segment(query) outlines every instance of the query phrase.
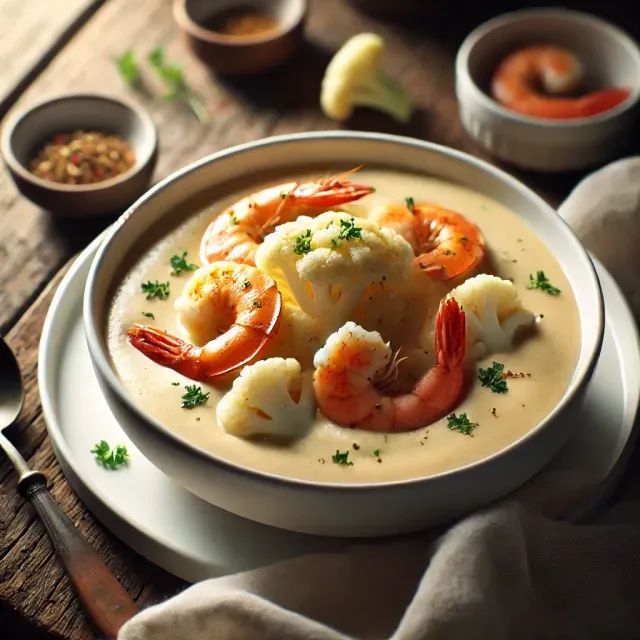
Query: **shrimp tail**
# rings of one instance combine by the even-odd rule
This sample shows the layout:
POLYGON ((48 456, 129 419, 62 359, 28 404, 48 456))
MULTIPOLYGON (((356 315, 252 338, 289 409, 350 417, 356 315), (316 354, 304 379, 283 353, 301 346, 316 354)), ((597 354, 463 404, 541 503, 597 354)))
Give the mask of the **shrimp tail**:
POLYGON ((448 298, 442 303, 436 320, 435 333, 435 350, 437 363, 450 370, 459 366, 464 360, 466 348, 466 320, 465 313, 454 298, 448 298))
POLYGON ((585 116, 595 115, 613 108, 625 101, 629 96, 631 92, 627 89, 605 89, 585 96, 583 108, 585 112, 585 116))
POLYGON ((129 340, 133 347, 158 364, 172 369, 185 376, 195 380, 204 381, 203 371, 193 353, 197 348, 177 337, 151 327, 135 324, 128 331, 129 340))

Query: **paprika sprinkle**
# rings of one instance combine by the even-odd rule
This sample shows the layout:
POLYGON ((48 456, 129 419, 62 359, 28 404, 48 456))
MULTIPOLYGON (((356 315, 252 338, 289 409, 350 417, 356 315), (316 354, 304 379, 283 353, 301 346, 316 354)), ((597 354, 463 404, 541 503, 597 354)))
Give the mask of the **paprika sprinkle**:
POLYGON ((202 25, 206 28, 224 35, 241 37, 265 35, 277 29, 279 25, 276 19, 272 16, 259 10, 249 7, 239 7, 232 9, 226 10, 219 13, 208 20, 202 25))

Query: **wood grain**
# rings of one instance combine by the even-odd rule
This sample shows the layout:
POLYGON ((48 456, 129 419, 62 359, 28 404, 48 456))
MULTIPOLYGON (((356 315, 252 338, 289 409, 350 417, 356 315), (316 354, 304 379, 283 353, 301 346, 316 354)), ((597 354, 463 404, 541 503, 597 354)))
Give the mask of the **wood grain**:
POLYGON ((58 46, 75 28, 102 0, 23 0, 0 0, 0 25, 4 26, 0 46, 0 116, 4 111, 5 107, 42 68, 56 51, 58 46))
MULTIPOLYGON (((415 136, 484 156, 461 128, 454 93, 454 56, 465 33, 483 19, 506 7, 466 0, 466 9, 450 13, 449 20, 382 22, 365 15, 344 0, 311 0, 306 45, 291 63, 280 70, 252 80, 220 81, 189 56, 172 19, 169 0, 109 0, 55 58, 17 104, 18 109, 64 90, 97 91, 132 97, 117 75, 112 59, 132 46, 140 61, 155 45, 164 44, 168 60, 184 65, 189 84, 201 94, 214 118, 203 130, 188 111, 158 99, 155 82, 145 69, 149 94, 136 97, 150 112, 159 130, 161 151, 156 178, 162 178, 183 165, 225 147, 277 133, 337 128, 318 111, 319 83, 330 56, 349 37, 361 31, 375 31, 386 37, 388 48, 384 67, 407 86, 418 106, 412 121, 402 128, 376 112, 361 110, 345 125, 351 129, 372 130, 415 136)), ((38 340, 45 315, 68 260, 113 220, 59 221, 20 198, 5 171, 0 174, 0 332, 7 334, 24 370, 28 396, 24 414, 11 437, 31 464, 48 474, 54 497, 142 607, 172 594, 185 585, 142 559, 109 534, 92 517, 63 478, 46 437, 36 384, 38 340)), ((30 507, 16 494, 16 482, 6 461, 0 462, 0 598, 30 621, 68 640, 86 640, 90 635, 81 611, 39 521, 30 507)), ((562 200, 581 175, 546 176, 518 175, 555 204, 562 200)), ((71 0, 27 0, 41 6, 71 4, 71 0)))

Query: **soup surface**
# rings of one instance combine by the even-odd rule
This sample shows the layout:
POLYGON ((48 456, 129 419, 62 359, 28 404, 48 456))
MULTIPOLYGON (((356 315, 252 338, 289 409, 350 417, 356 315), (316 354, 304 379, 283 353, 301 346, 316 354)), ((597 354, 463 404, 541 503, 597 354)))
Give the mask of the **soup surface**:
MULTIPOLYGON (((449 427, 447 418, 415 431, 385 434, 336 426, 318 413, 314 425, 301 437, 287 444, 245 439, 230 434, 216 422, 216 403, 230 387, 230 379, 213 386, 196 382, 210 395, 207 402, 189 411, 181 406, 185 386, 194 382, 148 359, 128 343, 127 330, 135 323, 147 324, 187 338, 179 325, 173 305, 191 274, 170 275, 169 258, 187 252, 187 262, 199 263, 199 244, 207 224, 218 214, 246 194, 272 184, 306 178, 311 174, 286 175, 266 183, 250 183, 193 215, 146 251, 127 273, 112 302, 108 323, 108 342, 113 364, 122 382, 142 408, 184 439, 233 463, 284 476, 317 481, 355 483, 379 482, 422 477, 467 465, 502 450, 532 430, 558 403, 568 386, 578 358, 581 340, 578 312, 572 290, 559 264, 527 225, 499 203, 459 185, 424 176, 377 168, 361 169, 356 182, 375 185, 376 193, 359 201, 365 206, 373 197, 401 203, 409 195, 417 202, 428 200, 459 212, 479 226, 489 247, 490 260, 479 269, 513 281, 524 308, 536 314, 535 330, 508 352, 492 354, 471 365, 469 391, 453 412, 466 415, 477 426, 469 436, 449 427), (504 369, 522 376, 508 379, 508 393, 495 393, 478 382, 478 368, 489 368, 495 360, 505 365, 504 369), (170 295, 166 300, 148 299, 141 289, 141 283, 150 281, 170 282, 170 295), (527 288, 530 275, 542 270, 553 285, 561 290, 560 296, 527 288), (334 462, 335 452, 349 452, 349 465, 334 462)), ((448 285, 439 282, 442 296, 461 280, 448 285)), ((304 330, 299 328, 295 341, 302 344, 304 330)), ((283 328, 280 340, 294 340, 283 328)))

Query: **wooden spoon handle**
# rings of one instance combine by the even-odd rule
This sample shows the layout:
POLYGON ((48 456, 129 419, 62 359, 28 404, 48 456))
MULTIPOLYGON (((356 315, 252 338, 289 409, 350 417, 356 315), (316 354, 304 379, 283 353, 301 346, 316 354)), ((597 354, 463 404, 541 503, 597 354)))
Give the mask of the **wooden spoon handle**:
POLYGON ((54 548, 62 563, 90 620, 105 640, 116 640, 119 629, 131 618, 139 612, 139 608, 103 562, 92 547, 79 532, 68 517, 64 514, 47 489, 45 476, 39 472, 32 472, 20 478, 19 487, 21 492, 31 503, 44 523, 54 548))

